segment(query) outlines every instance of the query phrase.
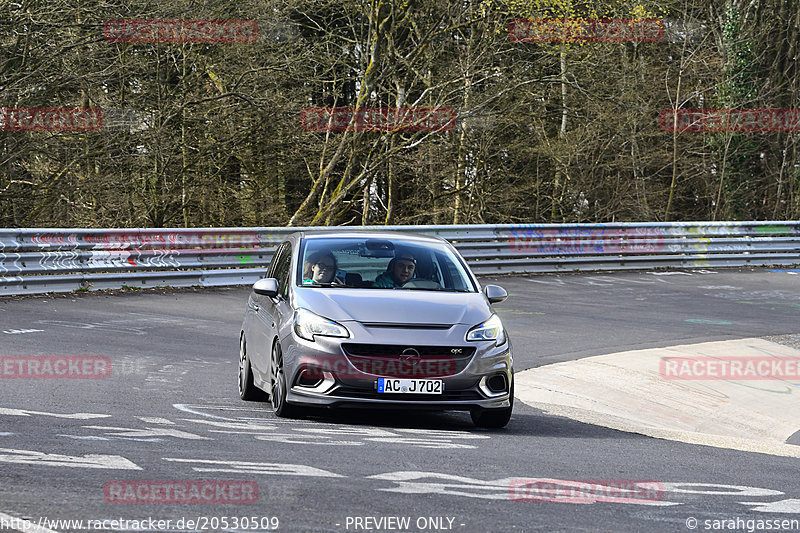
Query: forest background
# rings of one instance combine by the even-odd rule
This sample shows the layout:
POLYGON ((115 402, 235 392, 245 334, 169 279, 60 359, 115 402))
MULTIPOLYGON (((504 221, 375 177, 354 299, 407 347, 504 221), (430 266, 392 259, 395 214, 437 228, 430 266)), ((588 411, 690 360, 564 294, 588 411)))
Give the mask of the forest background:
POLYGON ((0 227, 200 227, 373 224, 446 224, 715 220, 787 220, 800 218, 799 132, 668 131, 658 123, 661 111, 681 109, 795 109, 800 107, 800 7, 797 0, 677 0, 578 2, 567 0, 250 0, 244 1, 0 0, 0 108, 91 107, 102 109, 106 120, 97 132, 13 131, 0 125, 0 227), (258 22, 258 39, 251 43, 119 43, 104 37, 103 27, 112 19, 244 19, 258 22), (509 23, 518 18, 658 19, 664 35, 656 42, 522 42, 509 35, 509 23), (458 115, 452 128, 436 131, 310 131, 300 122, 303 109, 334 106, 361 108, 449 108, 458 115))

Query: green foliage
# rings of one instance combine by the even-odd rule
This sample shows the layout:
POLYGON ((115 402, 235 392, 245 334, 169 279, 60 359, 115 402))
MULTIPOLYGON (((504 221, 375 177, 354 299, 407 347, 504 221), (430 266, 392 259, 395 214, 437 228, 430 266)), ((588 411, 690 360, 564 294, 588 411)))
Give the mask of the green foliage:
POLYGON ((0 131, 0 225, 10 227, 140 227, 265 226, 314 224, 588 222, 662 219, 670 201, 670 217, 677 220, 800 218, 800 157, 795 133, 670 133, 659 128, 659 112, 675 107, 797 107, 799 86, 797 8, 790 0, 749 3, 730 1, 721 12, 717 4, 663 0, 464 0, 458 3, 433 0, 255 0, 236 2, 53 0, 52 2, 0 2, 0 107, 91 107, 135 113, 124 125, 85 133, 0 131), (662 18, 668 31, 660 42, 516 42, 508 36, 509 21, 520 18, 662 18), (110 43, 101 34, 106 20, 131 19, 255 19, 261 36, 255 43, 110 43), (443 131, 309 131, 301 126, 300 114, 306 107, 393 107, 398 106, 452 108, 459 116, 454 128, 443 131))
POLYGON ((744 34, 742 26, 741 15, 736 6, 730 4, 725 13, 725 20, 722 26, 722 34, 725 58, 724 69, 724 77, 719 85, 717 100, 721 107, 736 107, 747 105, 755 99, 757 86, 755 76, 756 56, 755 43, 744 34))

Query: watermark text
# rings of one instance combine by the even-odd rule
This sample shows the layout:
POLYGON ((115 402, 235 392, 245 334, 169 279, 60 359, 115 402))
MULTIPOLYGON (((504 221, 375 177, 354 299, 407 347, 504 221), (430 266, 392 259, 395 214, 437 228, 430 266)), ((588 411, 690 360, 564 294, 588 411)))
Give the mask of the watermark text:
POLYGON ((772 379, 785 380, 800 380, 800 358, 748 357, 667 357, 661 359, 659 365, 660 374, 664 379, 675 380, 768 380, 772 379))
POLYGON ((111 374, 111 359, 106 356, 75 356, 60 355, 56 356, 0 356, 0 377, 7 379, 99 379, 108 378, 111 374))
POLYGON ((108 21, 104 24, 103 33, 106 41, 112 43, 252 43, 258 39, 258 23, 254 20, 194 20, 160 19, 149 20, 139 19, 133 19, 123 20, 117 19, 108 21))
POLYGON ((515 479, 509 485, 509 499, 513 501, 530 502, 587 503, 600 502, 616 502, 633 500, 638 501, 662 501, 664 493, 664 488, 662 483, 650 480, 571 480, 541 479, 515 479))
POLYGON ((301 111, 301 127, 308 131, 429 131, 450 130, 455 127, 457 113, 451 108, 351 108, 342 107, 338 108, 309 108, 301 111))
POLYGON ((509 36, 512 41, 525 42, 545 42, 556 43, 579 42, 583 43, 612 42, 653 42, 663 40, 664 32, 664 23, 658 19, 596 19, 566 18, 560 19, 544 18, 542 19, 514 19, 509 24, 509 36))
POLYGON ((101 109, 97 108, 38 107, 13 108, 1 107, 0 112, 0 131, 88 131, 99 130, 103 124, 103 114, 101 109))
POLYGON ((185 480, 163 481, 128 481, 120 480, 107 482, 103 489, 106 502, 116 504, 208 504, 212 503, 245 504, 257 502, 259 496, 258 485, 251 481, 205 481, 185 480))
POLYGON ((800 132, 800 109, 766 109, 667 109, 662 111, 659 116, 660 128, 665 131, 688 132, 800 132))

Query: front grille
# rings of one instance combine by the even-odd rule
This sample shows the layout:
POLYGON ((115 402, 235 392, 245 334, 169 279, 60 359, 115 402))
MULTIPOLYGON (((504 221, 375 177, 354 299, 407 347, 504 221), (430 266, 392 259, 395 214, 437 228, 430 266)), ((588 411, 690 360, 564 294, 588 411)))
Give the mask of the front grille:
POLYGON ((362 322, 362 326, 369 328, 399 329, 435 330, 448 330, 454 326, 451 324, 412 324, 404 323, 406 324, 390 323, 374 323, 362 322))
POLYGON ((393 394, 379 393, 373 390, 369 390, 339 387, 331 396, 359 399, 376 399, 396 401, 401 402, 405 401, 409 402, 420 401, 434 402, 439 401, 475 401, 483 399, 479 393, 473 390, 445 392, 437 395, 409 394, 393 394))
POLYGON ((470 362, 476 351, 475 346, 431 346, 342 343, 345 355, 353 366, 362 372, 373 375, 397 378, 430 378, 451 376, 463 371, 470 362))

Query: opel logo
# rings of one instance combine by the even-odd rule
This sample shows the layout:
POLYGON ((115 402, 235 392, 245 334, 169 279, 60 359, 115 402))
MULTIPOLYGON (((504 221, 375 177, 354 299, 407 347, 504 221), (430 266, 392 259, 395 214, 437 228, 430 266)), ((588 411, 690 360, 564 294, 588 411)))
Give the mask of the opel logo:
POLYGON ((404 349, 399 358, 401 361, 410 363, 413 367, 420 363, 421 357, 420 353, 415 349, 411 348, 404 349))

